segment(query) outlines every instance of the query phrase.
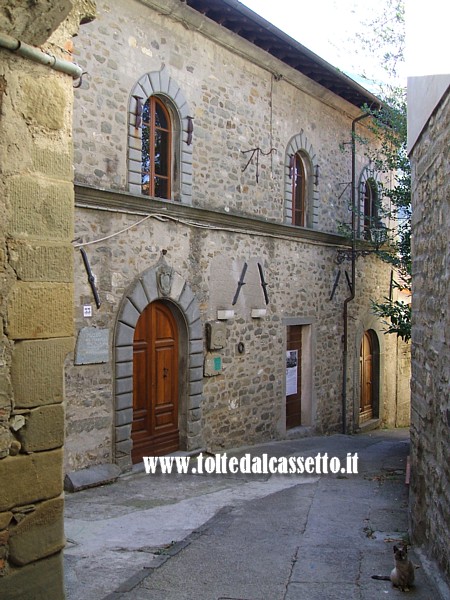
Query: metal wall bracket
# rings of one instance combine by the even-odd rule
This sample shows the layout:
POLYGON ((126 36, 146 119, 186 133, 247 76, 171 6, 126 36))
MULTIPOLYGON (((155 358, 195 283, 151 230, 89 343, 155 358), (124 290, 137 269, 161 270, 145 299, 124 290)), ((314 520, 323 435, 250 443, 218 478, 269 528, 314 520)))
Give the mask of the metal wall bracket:
POLYGON ((97 309, 101 307, 101 303, 95 283, 95 278, 91 270, 87 255, 84 248, 80 248, 80 250, 88 277, 88 281, 91 287, 92 291, 95 301, 97 309))
POLYGON ((259 183, 259 155, 267 156, 271 154, 277 150, 274 148, 272 148, 267 152, 262 151, 258 146, 257 148, 250 149, 245 151, 241 151, 242 154, 246 154, 251 153, 250 157, 246 164, 242 169, 244 173, 252 161, 256 154, 256 182, 259 183))

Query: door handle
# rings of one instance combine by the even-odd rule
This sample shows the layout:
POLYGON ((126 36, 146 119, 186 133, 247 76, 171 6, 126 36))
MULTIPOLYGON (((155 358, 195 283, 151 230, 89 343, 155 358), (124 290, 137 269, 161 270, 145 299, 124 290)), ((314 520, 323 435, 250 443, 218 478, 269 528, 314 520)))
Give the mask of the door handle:
POLYGON ((163 378, 167 378, 168 377, 169 369, 164 367, 163 370, 163 378))

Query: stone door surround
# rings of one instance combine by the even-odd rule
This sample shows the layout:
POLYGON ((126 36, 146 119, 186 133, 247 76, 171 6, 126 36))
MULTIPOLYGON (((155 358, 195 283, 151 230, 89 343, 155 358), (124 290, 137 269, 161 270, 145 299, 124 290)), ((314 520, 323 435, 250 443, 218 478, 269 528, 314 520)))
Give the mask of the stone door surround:
POLYGON ((201 415, 203 384, 203 347, 202 324, 197 300, 194 293, 183 277, 172 269, 172 276, 170 284, 161 286, 159 275, 162 265, 166 273, 169 267, 163 257, 157 265, 143 272, 132 284, 124 296, 119 310, 114 339, 115 389, 114 422, 114 449, 115 461, 124 471, 132 468, 131 453, 131 427, 133 416, 133 343, 135 328, 140 315, 149 304, 156 300, 163 300, 169 305, 179 323, 185 357, 180 357, 180 383, 180 441, 183 449, 192 450, 201 447, 201 415))

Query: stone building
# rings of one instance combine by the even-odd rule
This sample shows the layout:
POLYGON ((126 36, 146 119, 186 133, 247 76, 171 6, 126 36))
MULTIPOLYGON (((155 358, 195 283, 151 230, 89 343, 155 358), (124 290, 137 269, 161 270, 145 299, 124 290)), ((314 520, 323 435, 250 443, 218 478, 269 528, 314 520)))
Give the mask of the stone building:
MULTIPOLYGON (((446 598, 450 589, 450 454, 449 434, 450 420, 450 370, 449 357, 450 335, 449 299, 450 295, 449 282, 450 249, 449 244, 450 218, 449 152, 450 112, 450 74, 413 76, 408 81, 408 141, 412 166, 412 194, 413 216, 412 222, 413 260, 412 380, 411 391, 411 485, 410 504, 412 536, 415 544, 422 547, 428 557, 438 564, 447 581, 446 598)), ((429 65, 435 66, 431 60, 429 65)))
POLYGON ((63 528, 63 503, 64 377, 63 368, 65 356, 74 347, 72 246, 74 214, 72 130, 73 79, 80 76, 82 70, 71 62, 68 51, 72 35, 77 31, 80 20, 87 18, 88 1, 37 1, 32 3, 17 0, 0 9, 0 404, 0 597, 10 600, 62 600, 64 596, 61 551, 65 543, 63 528))
POLYGON ((390 269, 373 254, 356 260, 354 286, 347 238, 339 234, 341 224, 353 222, 357 238, 365 240, 376 221, 377 183, 381 178, 352 134, 370 135, 360 107, 379 104, 378 98, 234 0, 118 0, 113 3, 101 0, 96 20, 84 27, 75 41, 76 59, 86 73, 76 95, 74 114, 75 215, 75 352, 66 359, 66 471, 72 471, 103 463, 114 463, 127 470, 144 455, 203 448, 214 450, 292 435, 357 430, 362 427, 409 424, 409 348, 383 332, 383 326, 370 311, 371 301, 390 296, 390 269))

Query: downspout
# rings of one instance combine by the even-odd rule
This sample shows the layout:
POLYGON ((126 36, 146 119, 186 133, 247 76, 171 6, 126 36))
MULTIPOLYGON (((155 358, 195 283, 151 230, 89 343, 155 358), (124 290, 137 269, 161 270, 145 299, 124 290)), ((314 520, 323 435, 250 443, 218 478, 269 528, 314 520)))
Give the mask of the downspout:
POLYGON ((22 57, 47 66, 55 70, 69 75, 76 79, 80 78, 82 75, 82 68, 72 62, 67 61, 46 53, 37 48, 36 48, 18 40, 4 33, 0 33, 0 47, 9 50, 22 57))
POLYGON ((351 276, 350 295, 344 300, 343 321, 344 328, 343 339, 343 369, 342 392, 342 433, 347 434, 347 382, 348 360, 348 304, 355 299, 356 269, 356 174, 356 141, 355 137, 356 123, 370 116, 370 113, 364 113, 352 121, 352 141, 351 188, 351 208, 352 206, 351 229, 352 234, 351 241, 351 276))

